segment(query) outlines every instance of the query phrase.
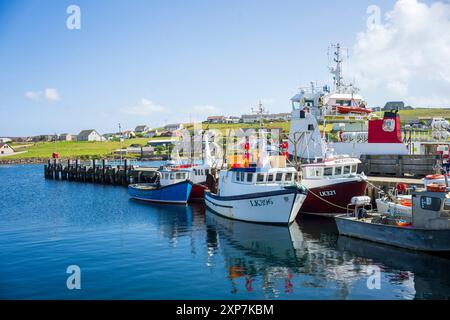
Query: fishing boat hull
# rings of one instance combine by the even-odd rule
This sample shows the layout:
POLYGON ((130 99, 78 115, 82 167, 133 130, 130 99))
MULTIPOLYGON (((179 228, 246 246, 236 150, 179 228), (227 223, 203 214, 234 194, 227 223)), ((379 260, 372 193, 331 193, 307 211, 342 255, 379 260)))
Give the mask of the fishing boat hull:
POLYGON ((364 196, 367 184, 366 180, 356 178, 349 181, 333 182, 332 180, 326 181, 321 185, 317 185, 314 181, 303 180, 303 183, 308 190, 309 191, 305 201, 301 209, 302 214, 318 215, 323 216, 333 217, 340 214, 346 213, 346 207, 351 201, 352 197, 359 196, 364 196))
POLYGON ((335 219, 339 234, 385 244, 419 251, 438 252, 450 252, 450 230, 440 229, 422 229, 410 227, 400 227, 392 225, 387 225, 367 222, 343 215, 335 217, 335 219))
POLYGON ((160 186, 153 184, 139 184, 129 185, 128 188, 129 195, 134 199, 143 201, 156 203, 179 204, 185 204, 187 203, 192 190, 193 185, 191 181, 187 180, 181 182, 165 186, 160 186))
POLYGON ((298 213, 306 198, 306 191, 295 188, 289 188, 275 191, 235 196, 230 196, 222 197, 205 191, 205 202, 207 207, 216 214, 232 219, 250 222, 269 224, 273 224, 288 225, 294 221, 298 213))
POLYGON ((207 189, 208 189, 205 185, 201 184, 193 184, 191 193, 189 199, 191 201, 202 201, 204 198, 204 194, 207 189))

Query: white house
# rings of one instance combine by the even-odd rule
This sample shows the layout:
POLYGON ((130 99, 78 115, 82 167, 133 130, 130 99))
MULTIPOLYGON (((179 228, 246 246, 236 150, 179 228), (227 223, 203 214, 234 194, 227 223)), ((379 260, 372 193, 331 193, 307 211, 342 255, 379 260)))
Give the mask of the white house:
POLYGON ((9 144, 4 143, 0 143, 0 156, 2 156, 14 154, 15 150, 8 145, 9 144))
POLYGON ((164 125, 164 129, 168 131, 175 131, 180 130, 184 128, 183 124, 169 124, 165 126, 164 125))
POLYGON ((59 140, 62 141, 72 141, 76 140, 76 136, 71 134, 65 133, 59 135, 59 140))
POLYGON ((107 140, 94 129, 90 129, 88 130, 84 130, 79 133, 77 137, 77 140, 80 141, 103 141, 107 140))
POLYGON ((0 143, 5 143, 10 142, 13 140, 9 138, 0 138, 0 143))
POLYGON ((149 131, 151 129, 146 125, 140 125, 136 126, 136 127, 134 131, 136 133, 143 133, 143 134, 149 131))

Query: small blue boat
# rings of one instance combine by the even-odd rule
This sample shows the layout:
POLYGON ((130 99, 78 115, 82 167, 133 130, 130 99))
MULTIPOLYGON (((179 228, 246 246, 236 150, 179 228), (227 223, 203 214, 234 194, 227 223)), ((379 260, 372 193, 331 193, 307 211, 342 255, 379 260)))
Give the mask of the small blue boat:
POLYGON ((189 179, 189 172, 179 171, 175 173, 162 171, 161 170, 160 175, 161 178, 159 183, 151 183, 133 184, 128 186, 128 192, 133 199, 155 203, 178 204, 185 204, 187 203, 192 190, 193 184, 189 179))

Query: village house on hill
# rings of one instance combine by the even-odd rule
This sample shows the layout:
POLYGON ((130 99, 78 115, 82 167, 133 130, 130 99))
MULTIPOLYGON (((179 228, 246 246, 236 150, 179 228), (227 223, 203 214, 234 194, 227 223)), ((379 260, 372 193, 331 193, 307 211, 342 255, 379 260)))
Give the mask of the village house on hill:
POLYGON ((136 126, 136 127, 134 131, 136 133, 140 133, 144 134, 148 132, 151 129, 146 125, 140 125, 136 126))
POLYGON ((184 128, 183 124, 167 124, 169 125, 165 125, 164 128, 167 131, 172 131, 170 132, 180 130, 184 128))
POLYGON ((77 135, 74 135, 66 133, 63 133, 59 135, 59 140, 62 141, 75 141, 77 137, 75 136, 77 135))
POLYGON ((413 107, 409 106, 405 106, 405 103, 402 101, 390 101, 386 103, 383 109, 384 111, 399 110, 413 110, 413 107))
POLYGON ((9 144, 4 143, 0 143, 0 156, 10 155, 14 154, 15 150, 8 145, 9 144))
POLYGON ((90 129, 88 130, 84 130, 79 133, 77 137, 77 140, 80 141, 105 141, 105 138, 98 133, 95 129, 90 129))

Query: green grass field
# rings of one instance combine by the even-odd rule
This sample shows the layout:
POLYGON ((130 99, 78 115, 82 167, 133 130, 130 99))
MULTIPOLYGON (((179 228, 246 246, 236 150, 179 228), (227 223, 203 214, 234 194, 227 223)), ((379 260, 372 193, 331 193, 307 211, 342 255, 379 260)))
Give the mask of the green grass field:
POLYGON ((446 108, 439 109, 437 108, 426 108, 421 109, 407 110, 402 110, 399 112, 402 122, 407 122, 412 120, 416 120, 422 117, 432 118, 435 117, 442 117, 448 119, 450 119, 450 109, 446 108))
MULTIPOLYGON (((100 157, 110 155, 115 150, 120 148, 121 144, 120 142, 116 142, 106 141, 102 142, 72 141, 61 141, 57 142, 41 142, 27 145, 26 147, 22 147, 16 148, 12 145, 16 152, 26 151, 26 152, 10 156, 0 158, 1 159, 14 159, 37 158, 50 158, 53 152, 58 152, 62 158, 89 157, 100 157)), ((130 139, 122 142, 122 146, 126 147, 132 144, 137 144, 146 145, 150 139, 146 138, 139 138, 135 139, 130 139)))

